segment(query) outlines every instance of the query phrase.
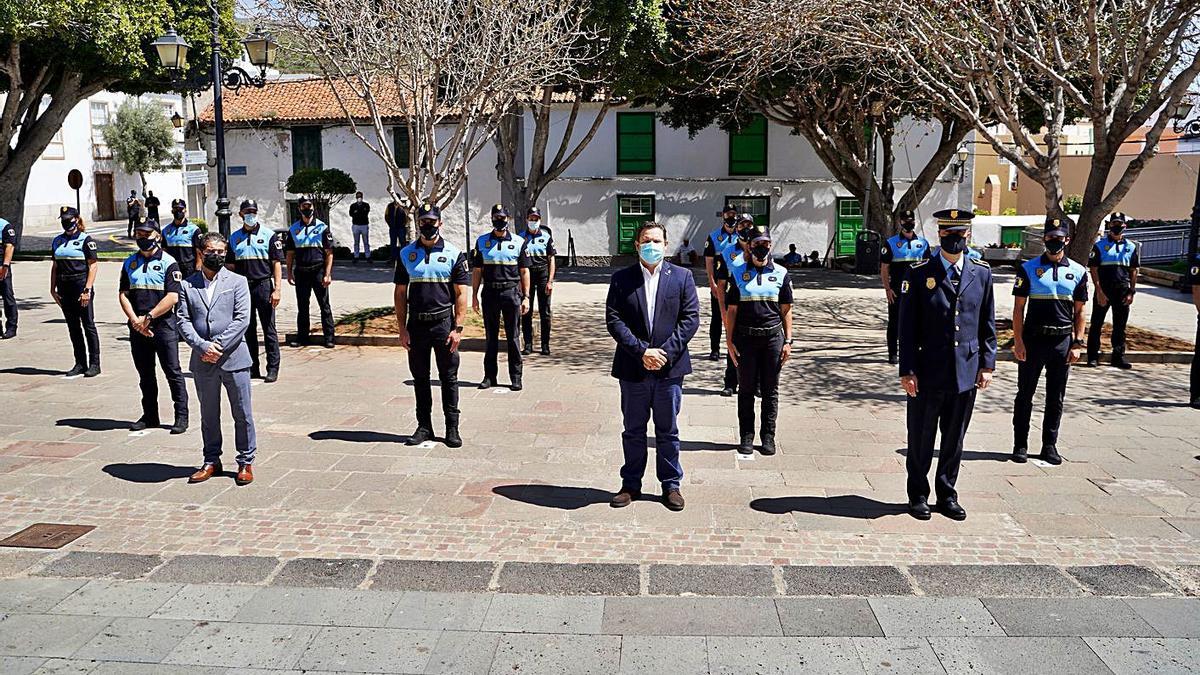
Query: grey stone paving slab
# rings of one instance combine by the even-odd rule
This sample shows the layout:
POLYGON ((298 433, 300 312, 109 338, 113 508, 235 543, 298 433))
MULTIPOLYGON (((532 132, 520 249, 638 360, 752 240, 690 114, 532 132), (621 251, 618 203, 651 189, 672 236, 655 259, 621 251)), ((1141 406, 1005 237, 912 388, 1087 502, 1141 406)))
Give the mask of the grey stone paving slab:
MULTIPOLYGON (((89 675, 228 675, 231 671, 222 667, 161 664, 114 662, 98 663, 96 667, 89 675)), ((273 671, 273 675, 280 675, 279 671, 273 671)))
POLYGON ((199 625, 175 647, 163 662, 172 664, 254 668, 268 668, 281 669, 293 667, 319 629, 311 626, 279 625, 239 623, 214 623, 199 625))
POLYGON ((371 590, 400 590, 458 592, 482 592, 487 590, 496 563, 488 562, 440 561, 436 560, 386 560, 379 563, 372 578, 371 590))
POLYGON ((138 617, 148 617, 161 607, 183 587, 179 584, 161 584, 138 582, 126 582, 103 579, 96 579, 88 582, 74 593, 66 598, 49 611, 56 614, 138 617))
POLYGON ((775 602, 784 635, 810 637, 865 637, 884 636, 882 631, 867 600, 858 598, 777 598, 775 602))
POLYGON ((1132 598, 1124 600, 1134 611, 1163 637, 1174 638, 1200 638, 1200 599, 1188 598, 1132 598))
POLYGON ((26 571, 35 564, 50 556, 49 552, 25 551, 8 550, 0 552, 0 578, 10 577, 26 571))
POLYGON ((157 618, 186 619, 212 621, 232 621, 237 613, 253 596, 254 591, 241 586, 217 585, 185 585, 182 589, 154 612, 151 616, 157 618))
POLYGON ((1086 636, 1158 637, 1158 633, 1122 600, 1110 598, 1075 598, 1053 599, 1025 598, 986 598, 983 603, 1008 636, 1045 637, 1086 636))
POLYGON ((619 670, 621 638, 617 636, 593 635, 506 634, 501 636, 490 672, 494 675, 514 673, 525 675, 610 675, 619 670))
POLYGON ((419 631, 398 629, 329 627, 321 629, 301 657, 297 667, 303 670, 321 670, 372 673, 415 673, 424 671, 438 638, 437 631, 419 631))
POLYGON ((606 599, 597 597, 569 597, 505 595, 494 596, 481 627, 485 631, 516 633, 556 633, 589 634, 600 633, 606 599))
POLYGON ((136 555, 132 554, 72 551, 63 557, 49 563, 35 574, 42 576, 129 579, 137 579, 145 577, 148 573, 162 562, 162 557, 155 555, 136 555))
POLYGON ((155 663, 161 661, 197 624, 192 621, 160 619, 116 618, 86 644, 73 654, 74 658, 108 661, 145 662, 155 663))
POLYGON ((151 575, 150 579, 154 581, 196 584, 253 584, 265 581, 278 565, 279 561, 273 557, 250 556, 182 555, 171 558, 151 575))
POLYGON ((499 633, 485 633, 450 631, 442 631, 424 672, 428 675, 488 675, 501 636, 499 633))
POLYGON ((926 639, 915 638, 856 637, 851 640, 865 673, 915 674, 942 673, 946 671, 926 639))
POLYGON ((840 674, 862 673, 861 662, 850 638, 805 638, 799 637, 753 638, 712 637, 707 640, 710 671, 713 675, 742 675, 753 672, 757 675, 804 673, 840 674))
POLYGON ((337 559, 297 558, 287 562, 271 583, 275 586, 289 586, 331 588, 355 588, 366 578, 373 562, 365 559, 337 559))
POLYGON ((951 673, 1034 673, 1047 672, 1051 665, 1054 673, 1064 675, 1091 675, 1110 672, 1101 660, 1080 637, 1041 638, 1037 637, 963 637, 959 638, 930 638, 929 642, 944 668, 951 673))
POLYGON ((40 613, 48 610, 85 584, 85 580, 74 579, 34 578, 25 578, 0 580, 0 611, 11 611, 29 613, 40 613))
POLYGON ((1172 595, 1177 592, 1155 572, 1145 567, 1129 565, 1101 565, 1093 566, 1067 567, 1066 571, 1078 580, 1083 586, 1096 595, 1113 596, 1146 596, 1163 594, 1172 595))
POLYGON ((87 675, 94 672, 101 666, 101 662, 81 659, 49 659, 33 673, 37 675, 87 675))
POLYGON ((620 673, 624 675, 671 673, 675 675, 708 675, 707 640, 703 637, 671 636, 623 636, 621 645, 620 673))
POLYGON ((37 656, 66 658, 97 634, 112 619, 105 617, 34 615, 29 614, 0 614, 0 656, 37 656))
POLYGON ((1084 591, 1069 577, 1056 567, 1043 565, 917 565, 907 568, 920 588, 929 596, 960 597, 967 593, 975 597, 1067 597, 1084 595, 1084 591))
POLYGON ((480 630, 493 596, 485 594, 467 594, 419 592, 402 593, 385 625, 392 628, 474 631, 480 630))
POLYGON ((1137 638, 1089 637, 1084 641, 1112 671, 1122 674, 1138 674, 1155 675, 1163 673, 1191 673, 1200 672, 1200 646, 1196 640, 1172 638, 1137 638))
POLYGON ((609 564, 595 563, 573 564, 508 562, 503 565, 498 580, 498 590, 503 593, 574 595, 639 595, 639 567, 634 564, 609 564))
POLYGON ((777 610, 771 598, 690 598, 642 597, 626 598, 605 598, 602 631, 606 634, 623 635, 698 636, 781 636, 782 631, 777 610))
POLYGON ((995 635, 1004 635, 1003 631, 979 600, 972 598, 871 598, 869 603, 886 637, 978 636, 995 635))
POLYGON ((912 595, 914 591, 908 579, 895 567, 887 566, 784 566, 782 570, 788 596, 851 596, 868 597, 912 595))
POLYGON ((265 587, 257 590, 235 615, 234 620, 239 622, 359 627, 383 627, 400 600, 402 594, 337 589, 265 587))
POLYGON ((28 675, 36 671, 47 659, 39 657, 0 657, 0 673, 4 673, 7 675, 28 675))
POLYGON ((654 565, 649 568, 649 591, 651 595, 678 595, 689 594, 711 596, 747 596, 760 597, 776 595, 772 567, 756 565, 654 565))

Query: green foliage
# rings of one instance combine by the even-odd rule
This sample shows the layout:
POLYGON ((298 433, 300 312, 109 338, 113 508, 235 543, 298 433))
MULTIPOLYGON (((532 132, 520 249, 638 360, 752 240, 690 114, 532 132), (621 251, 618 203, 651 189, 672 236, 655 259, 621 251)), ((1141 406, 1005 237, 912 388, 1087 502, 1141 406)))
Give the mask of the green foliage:
POLYGON ((1081 212, 1083 204, 1083 199, 1081 195, 1075 194, 1069 194, 1071 195, 1066 195, 1063 201, 1063 208, 1064 212, 1070 215, 1077 215, 1081 212))
POLYGON ((295 171, 288 179, 286 185, 287 191, 294 194, 307 195, 312 199, 318 207, 326 207, 338 203, 345 195, 355 193, 357 189, 356 183, 350 175, 337 168, 322 169, 312 168, 306 168, 295 171))
POLYGON ((990 210, 979 208, 974 209, 974 216, 988 216, 992 215, 990 210))
POLYGON ((189 215, 188 220, 189 222, 196 225, 202 232, 207 233, 208 231, 208 227, 206 219, 199 217, 190 217, 189 215))
POLYGON ((1014 216, 1018 215, 1017 209, 1013 207, 1009 207, 1002 210, 1001 215, 1004 216, 1014 216))
POLYGON ((113 151, 115 160, 125 172, 140 175, 144 179, 144 173, 179 167, 179 158, 175 151, 176 146, 173 127, 160 106, 140 102, 130 98, 119 107, 113 120, 103 128, 102 132, 106 143, 113 151))

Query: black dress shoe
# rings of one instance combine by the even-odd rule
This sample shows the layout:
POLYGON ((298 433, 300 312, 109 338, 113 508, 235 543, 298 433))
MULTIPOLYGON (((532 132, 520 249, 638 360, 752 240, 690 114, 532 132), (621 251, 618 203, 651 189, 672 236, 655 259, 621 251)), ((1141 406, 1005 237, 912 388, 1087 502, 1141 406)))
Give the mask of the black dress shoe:
POLYGON ((1027 449, 1024 445, 1014 447, 1013 451, 1012 460, 1016 463, 1027 463, 1027 449))
POLYGON ((1041 453, 1041 459, 1047 463, 1053 465, 1060 465, 1063 461, 1054 445, 1043 446, 1041 453))
POLYGON ((1126 370, 1132 369, 1133 365, 1122 357, 1120 358, 1113 358, 1111 365, 1119 369, 1126 370))
POLYGON ((1088 358, 1087 361, 1086 366, 1090 368, 1094 368, 1099 366, 1099 358, 1088 358))
POLYGON ((185 419, 177 419, 170 429, 170 435, 180 435, 186 432, 188 428, 188 421, 185 419))
POLYGON ((540 351, 540 354, 544 356, 549 356, 551 352, 549 346, 543 346, 540 351))
POLYGON ((146 417, 142 417, 130 426, 130 431, 141 431, 151 427, 158 427, 160 424, 159 420, 155 419, 147 419, 146 417))
POLYGON ((524 356, 532 355, 534 350, 530 347, 526 347, 521 350, 521 354, 524 356))
POLYGON ((1191 401, 1190 406, 1191 408, 1196 409, 1200 409, 1200 398, 1196 398, 1191 401))
POLYGON ((889 355, 888 358, 888 363, 891 365, 897 365, 899 361, 898 362, 898 357, 895 355, 889 355))
POLYGON ((708 355, 708 360, 713 361, 719 361, 720 359, 720 354, 717 352, 710 352, 709 357, 708 355))
POLYGON ((272 371, 270 369, 264 379, 264 383, 273 383, 277 381, 278 377, 278 371, 272 371))
POLYGON ((430 428, 423 426, 419 426, 409 437, 405 442, 406 445, 411 446, 415 446, 430 440, 434 438, 433 432, 430 428))
POLYGON ((84 378, 90 378, 95 377, 101 374, 101 369, 99 365, 91 365, 84 373, 84 378))
POLYGON ((774 436, 770 434, 760 434, 762 443, 761 448, 761 454, 765 456, 771 456, 776 454, 777 449, 774 436))
POLYGON ((931 511, 927 503, 926 498, 916 498, 909 501, 908 510, 911 516, 919 520, 929 520, 931 517, 931 511))
POLYGON ((16 336, 16 329, 11 331, 6 331, 0 338, 5 340, 15 338, 16 336))
POLYGON ((458 448, 462 447, 463 443, 457 426, 452 426, 448 425, 446 431, 444 439, 444 443, 447 447, 454 448, 458 448))
POLYGON ((513 379, 510 389, 513 391, 522 391, 523 387, 521 379, 513 379))
POLYGON ((65 377, 73 377, 82 375, 86 372, 87 368, 83 366, 79 365, 75 365, 72 369, 65 373, 65 377))
POLYGON ((308 340, 305 338, 294 338, 287 342, 288 346, 294 348, 298 348, 304 346, 308 340))
POLYGON ((950 499, 943 501, 939 501, 936 506, 938 511, 950 519, 958 521, 962 521, 966 519, 967 515, 966 511, 959 504, 955 499, 950 499))
POLYGON ((737 452, 744 455, 753 455, 753 441, 754 437, 753 433, 745 434, 744 432, 740 437, 740 442, 737 448, 737 452))
POLYGON ((731 397, 737 392, 732 388, 726 387, 721 391, 720 395, 724 397, 731 397))
POLYGON ((481 389, 488 389, 495 385, 495 382, 490 378, 485 378, 479 383, 478 388, 481 389))
POLYGON ((333 349, 335 346, 335 342, 332 338, 324 341, 324 348, 329 349, 333 349))

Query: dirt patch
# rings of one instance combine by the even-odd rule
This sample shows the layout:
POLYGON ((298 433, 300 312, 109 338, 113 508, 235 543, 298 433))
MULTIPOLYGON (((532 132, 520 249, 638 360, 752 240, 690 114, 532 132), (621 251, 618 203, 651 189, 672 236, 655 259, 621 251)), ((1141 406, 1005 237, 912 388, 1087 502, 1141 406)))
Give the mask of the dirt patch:
MULTIPOLYGON (((1129 325, 1126 332, 1127 351, 1139 351, 1192 352, 1194 348, 1193 343, 1129 325)), ((1010 349, 1014 343, 1011 319, 997 319, 996 324, 1000 349, 1010 349)), ((1111 324, 1107 323, 1102 328, 1101 350, 1105 352, 1111 351, 1111 324)))
MULTIPOLYGON (((399 330, 393 307, 377 307, 358 311, 341 317, 335 323, 335 335, 348 336, 376 336, 395 337, 399 330)), ((484 338, 482 317, 469 310, 464 325, 463 338, 484 338)), ((320 327, 318 323, 312 327, 312 334, 320 334, 320 327)))

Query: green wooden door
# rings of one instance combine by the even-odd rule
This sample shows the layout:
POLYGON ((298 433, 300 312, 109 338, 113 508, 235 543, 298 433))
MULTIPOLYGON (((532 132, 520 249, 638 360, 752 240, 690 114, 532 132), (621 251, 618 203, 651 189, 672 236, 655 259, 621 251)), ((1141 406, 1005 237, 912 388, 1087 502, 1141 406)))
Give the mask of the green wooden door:
POLYGON ((634 237, 639 226, 644 222, 655 218, 655 199, 653 195, 623 195, 618 197, 617 240, 617 254, 635 254, 634 237))
POLYGON ((770 198, 765 196, 726 196, 724 206, 733 208, 738 214, 747 213, 753 216, 755 225, 763 229, 770 229, 770 198))
POLYGON ((835 257, 853 256, 855 252, 855 235, 863 228, 863 217, 860 203, 856 198, 837 198, 836 207, 837 211, 836 220, 836 234, 835 257))

